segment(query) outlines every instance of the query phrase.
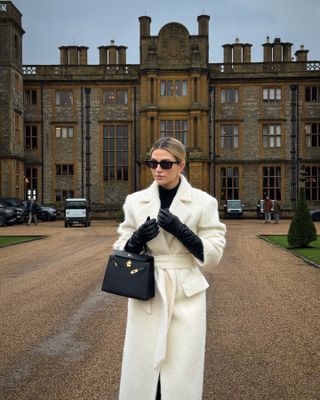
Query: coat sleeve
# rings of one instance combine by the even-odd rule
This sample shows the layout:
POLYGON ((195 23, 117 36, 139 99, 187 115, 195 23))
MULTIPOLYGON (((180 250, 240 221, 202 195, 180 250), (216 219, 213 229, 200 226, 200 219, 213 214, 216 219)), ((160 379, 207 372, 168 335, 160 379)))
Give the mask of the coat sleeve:
POLYGON ((226 228, 224 224, 220 222, 219 218, 218 209, 218 204, 216 199, 210 196, 206 207, 204 207, 199 221, 198 228, 198 235, 202 241, 203 245, 204 252, 204 261, 197 260, 198 265, 202 267, 211 267, 217 265, 220 261, 222 257, 224 248, 226 243, 225 234, 226 236, 226 228))
POLYGON ((137 228, 135 221, 134 215, 132 209, 131 202, 132 204, 132 196, 128 195, 130 196, 127 196, 123 207, 124 215, 124 221, 119 225, 118 230, 119 237, 116 241, 113 246, 113 249, 118 250, 124 250, 124 248, 127 242, 131 237, 133 233, 137 228))

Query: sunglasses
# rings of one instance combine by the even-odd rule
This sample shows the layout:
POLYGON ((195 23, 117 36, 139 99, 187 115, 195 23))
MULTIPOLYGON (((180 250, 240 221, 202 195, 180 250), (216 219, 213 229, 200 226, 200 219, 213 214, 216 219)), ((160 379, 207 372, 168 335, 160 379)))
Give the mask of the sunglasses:
POLYGON ((145 163, 147 167, 152 169, 156 169, 159 164, 160 164, 161 169, 167 170, 172 168, 173 164, 180 164, 181 161, 177 161, 163 160, 159 161, 153 160, 147 160, 149 161, 145 161, 145 163))

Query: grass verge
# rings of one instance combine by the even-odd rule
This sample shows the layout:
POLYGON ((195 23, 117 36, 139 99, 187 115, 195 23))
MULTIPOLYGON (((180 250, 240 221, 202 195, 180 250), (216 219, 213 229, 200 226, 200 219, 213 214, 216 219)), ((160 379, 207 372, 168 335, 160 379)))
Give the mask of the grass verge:
POLYGON ((310 261, 312 264, 316 264, 316 266, 320 267, 320 235, 318 235, 316 241, 310 243, 307 247, 303 248, 293 248, 289 246, 287 239, 287 235, 261 235, 261 237, 285 249, 291 253, 301 257, 307 261, 310 261))
POLYGON ((0 247, 3 247, 11 245, 18 244, 30 241, 41 239, 47 236, 41 235, 33 236, 27 235, 29 236, 0 236, 0 247))

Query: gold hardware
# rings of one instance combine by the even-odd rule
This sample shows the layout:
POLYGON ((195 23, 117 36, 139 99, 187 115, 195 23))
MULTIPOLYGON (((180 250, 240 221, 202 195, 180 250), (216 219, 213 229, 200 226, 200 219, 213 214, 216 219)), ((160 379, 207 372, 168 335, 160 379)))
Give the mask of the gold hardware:
POLYGON ((134 274, 138 272, 140 270, 136 269, 133 269, 130 273, 130 274, 134 274))
POLYGON ((114 262, 114 266, 117 267, 118 267, 118 263, 115 261, 114 262))
POLYGON ((129 259, 126 264, 126 266, 130 268, 132 263, 131 259, 130 261, 129 259))

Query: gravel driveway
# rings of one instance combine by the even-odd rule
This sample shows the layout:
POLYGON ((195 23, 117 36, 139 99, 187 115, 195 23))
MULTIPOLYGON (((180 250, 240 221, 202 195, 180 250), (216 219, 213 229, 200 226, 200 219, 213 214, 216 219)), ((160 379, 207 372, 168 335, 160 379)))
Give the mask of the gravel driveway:
MULTIPOLYGON (((93 221, 91 228, 76 227, 65 229, 62 220, 51 223, 40 223, 36 226, 14 226, 0 229, 0 235, 23 234, 48 235, 45 239, 0 249, 0 304, 1 320, 0 343, 1 358, 0 373, 0 392, 2 400, 117 400, 126 313, 126 300, 101 292, 100 288, 107 256, 116 237, 116 223, 112 221, 93 221)), ((258 238, 258 234, 288 233, 289 221, 280 221, 279 225, 268 225, 256 220, 231 221, 227 222, 227 247, 221 264, 216 269, 204 271, 210 285, 208 292, 208 324, 204 400, 279 400, 320 400, 320 270, 258 238)), ((146 333, 141 330, 142 345, 146 333)))

